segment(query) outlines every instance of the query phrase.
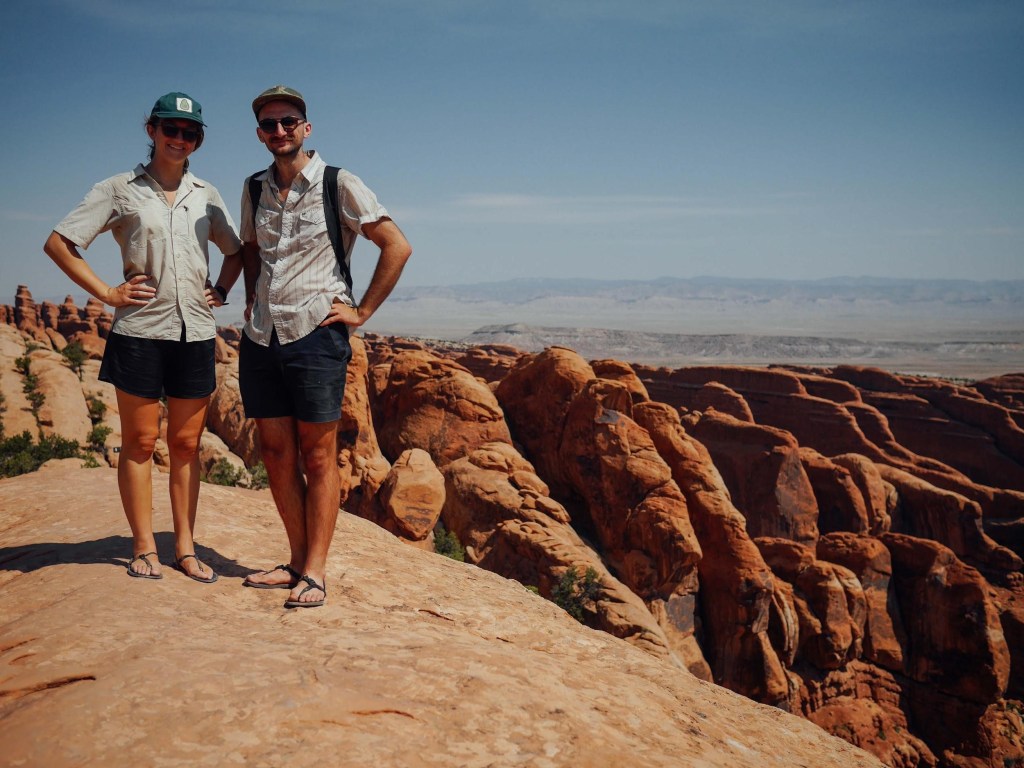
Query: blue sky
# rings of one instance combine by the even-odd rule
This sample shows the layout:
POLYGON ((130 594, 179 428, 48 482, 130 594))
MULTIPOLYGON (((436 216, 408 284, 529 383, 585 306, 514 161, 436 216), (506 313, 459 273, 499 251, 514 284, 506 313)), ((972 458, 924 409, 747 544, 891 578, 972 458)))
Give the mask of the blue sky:
MULTIPOLYGON (((153 2, 122 0, 11 0, 0 9, 0 72, 9 124, 1 153, 7 181, 0 188, 0 303, 12 302, 15 284, 26 283, 38 299, 79 292, 41 252, 49 231, 97 181, 144 161, 147 141, 141 124, 158 95, 180 89, 201 102, 209 129, 191 168, 219 188, 237 219, 243 176, 270 163, 256 138, 250 100, 270 84, 285 83, 305 93, 314 130, 308 145, 365 179, 407 234, 415 250, 402 282, 432 285, 527 277, 637 279, 700 276, 809 279, 846 275, 1024 280, 1024 2, 879 2, 603 0, 455 0, 363 2, 232 0, 153 2)), ((103 276, 116 281, 120 264, 111 236, 103 235, 84 255, 103 276)), ((356 283, 372 269, 374 250, 363 241, 355 253, 356 283)))

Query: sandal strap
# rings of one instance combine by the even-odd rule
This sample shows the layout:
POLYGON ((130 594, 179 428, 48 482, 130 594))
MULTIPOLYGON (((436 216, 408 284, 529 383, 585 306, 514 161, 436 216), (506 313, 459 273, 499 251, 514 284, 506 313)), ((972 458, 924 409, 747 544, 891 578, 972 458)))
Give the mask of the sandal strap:
POLYGON ((285 571, 296 580, 300 580, 302 577, 300 573, 287 564, 281 564, 268 571, 263 572, 266 573, 270 573, 274 571, 281 570, 285 571))
POLYGON ((299 595, 300 596, 313 589, 321 590, 326 597, 327 592, 324 585, 317 584, 315 580, 307 574, 300 576, 300 580, 305 582, 308 586, 301 591, 299 595))
POLYGON ((157 552, 148 552, 146 553, 141 553, 132 557, 128 564, 128 569, 131 570, 131 565, 138 560, 142 560, 147 567, 150 574, 153 572, 153 566, 148 559, 148 555, 157 556, 157 552))

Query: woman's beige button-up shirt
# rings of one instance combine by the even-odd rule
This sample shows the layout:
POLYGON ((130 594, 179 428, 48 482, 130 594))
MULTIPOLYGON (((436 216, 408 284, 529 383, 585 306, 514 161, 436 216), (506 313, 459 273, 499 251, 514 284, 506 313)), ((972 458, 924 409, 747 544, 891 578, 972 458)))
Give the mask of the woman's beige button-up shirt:
POLYGON ((146 283, 156 288, 156 296, 145 305, 115 308, 113 331, 123 335, 173 341, 181 340, 183 327, 186 342, 212 339, 216 333, 215 319, 204 295, 209 273, 208 242, 213 241, 223 254, 235 254, 241 247, 233 222, 217 189, 186 171, 178 189, 173 206, 168 204, 158 184, 140 163, 134 171, 109 178, 95 185, 82 201, 54 230, 82 248, 87 248, 100 233, 110 230, 121 250, 124 280, 143 274, 151 278, 146 283))

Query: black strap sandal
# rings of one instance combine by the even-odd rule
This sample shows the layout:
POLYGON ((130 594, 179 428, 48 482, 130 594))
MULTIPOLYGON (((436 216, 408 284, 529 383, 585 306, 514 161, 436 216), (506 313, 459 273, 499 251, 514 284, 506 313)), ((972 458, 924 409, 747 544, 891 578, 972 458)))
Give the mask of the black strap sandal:
POLYGON ((326 592, 325 585, 319 585, 309 575, 302 575, 300 579, 308 585, 300 592, 299 597, 312 589, 321 590, 324 594, 324 598, 319 600, 305 601, 289 599, 284 605, 285 608, 298 608, 319 607, 323 605, 326 597, 326 592))
POLYGON ((292 578, 289 582, 277 584, 263 584, 251 582, 247 578, 243 582, 243 586, 258 589, 286 589, 291 590, 296 586, 302 577, 298 572, 287 564, 280 564, 274 568, 264 571, 258 572, 261 574, 268 574, 280 570, 286 571, 292 578))
POLYGON ((200 566, 201 571, 203 564, 195 554, 187 554, 175 559, 175 568, 183 573, 190 578, 201 583, 213 583, 218 580, 218 576, 210 567, 211 577, 205 578, 191 574, 186 570, 182 564, 187 558, 194 558, 200 566))
POLYGON ((149 552, 133 556, 128 563, 127 568, 128 575, 132 577, 157 580, 164 578, 162 574, 153 574, 153 566, 148 559, 149 556, 157 557, 157 552, 149 552), (142 572, 136 571, 131 568, 132 564, 140 559, 148 568, 148 572, 142 572))

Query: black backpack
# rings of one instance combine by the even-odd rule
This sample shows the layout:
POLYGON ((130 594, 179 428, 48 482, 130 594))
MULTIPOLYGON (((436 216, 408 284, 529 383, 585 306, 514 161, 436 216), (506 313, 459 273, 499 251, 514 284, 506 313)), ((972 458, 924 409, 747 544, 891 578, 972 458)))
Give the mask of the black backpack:
MULTIPOLYGON (((328 165, 323 172, 323 202, 327 231, 337 260, 341 269, 342 277, 351 295, 352 289, 352 281, 349 257, 345 254, 340 230, 340 223, 337 180, 339 168, 328 165)), ((261 193, 262 182, 256 178, 263 173, 265 169, 248 177, 247 182, 254 227, 256 214, 261 193)))

